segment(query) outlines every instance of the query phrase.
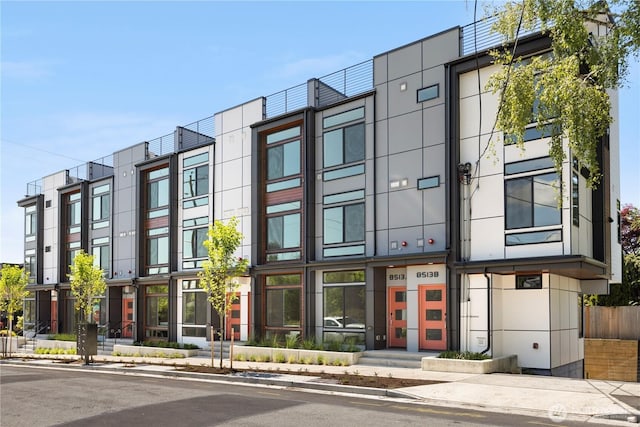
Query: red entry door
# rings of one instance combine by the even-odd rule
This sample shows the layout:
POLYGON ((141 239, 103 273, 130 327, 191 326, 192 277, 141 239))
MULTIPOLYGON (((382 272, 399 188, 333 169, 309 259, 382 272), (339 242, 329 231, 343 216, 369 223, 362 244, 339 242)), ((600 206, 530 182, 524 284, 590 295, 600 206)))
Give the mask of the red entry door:
MULTIPOLYGON (((241 296, 240 292, 237 292, 235 301, 233 302, 230 314, 227 318, 225 332, 226 339, 230 339, 233 331, 234 340, 239 342, 240 338, 241 316, 241 296)), ((250 294, 247 299, 249 301, 250 294)))
POLYGON ((421 350, 446 350, 447 346, 446 335, 446 286, 443 284, 439 285, 419 285, 419 323, 420 335, 419 342, 421 350))
POLYGON ((134 299, 132 298, 122 297, 122 312, 121 333, 120 337, 125 338, 132 338, 134 325, 133 321, 134 309, 134 299))
POLYGON ((407 312, 407 308, 406 287, 388 287, 388 305, 389 309, 388 324, 388 331, 387 335, 388 339, 388 347, 402 348, 406 348, 407 344, 407 322, 406 318, 407 312))

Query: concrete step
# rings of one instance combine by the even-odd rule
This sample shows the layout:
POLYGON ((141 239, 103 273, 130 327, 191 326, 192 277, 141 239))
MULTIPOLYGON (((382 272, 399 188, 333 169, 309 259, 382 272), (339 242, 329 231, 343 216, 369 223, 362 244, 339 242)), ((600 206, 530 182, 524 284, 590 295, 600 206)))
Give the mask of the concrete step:
POLYGON ((427 357, 436 355, 439 353, 431 352, 410 352, 398 350, 366 350, 358 361, 359 365, 387 367, 396 367, 421 369, 421 361, 423 357, 427 357))

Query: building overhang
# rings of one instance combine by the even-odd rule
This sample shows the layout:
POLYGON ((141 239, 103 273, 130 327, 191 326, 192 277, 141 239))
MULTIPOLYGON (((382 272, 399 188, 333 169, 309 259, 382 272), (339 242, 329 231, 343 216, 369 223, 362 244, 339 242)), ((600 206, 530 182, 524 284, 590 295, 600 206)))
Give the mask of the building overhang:
MULTIPOLYGON (((441 251, 428 254, 424 253, 390 256, 347 259, 327 259, 313 262, 309 262, 303 265, 290 265, 290 270, 293 270, 305 268, 311 271, 328 269, 357 268, 370 267, 377 268, 382 267, 386 268, 403 267, 414 265, 437 264, 443 264, 447 262, 448 251, 441 251)), ((251 271, 254 274, 262 274, 281 271, 289 264, 265 264, 252 266, 251 271)))
POLYGON ((469 274, 478 273, 511 274, 533 272, 539 272, 556 274, 582 280, 609 279, 609 274, 607 265, 599 261, 583 256, 568 255, 570 256, 558 256, 527 258, 488 260, 464 262, 458 262, 454 263, 454 267, 458 273, 464 273, 469 274))

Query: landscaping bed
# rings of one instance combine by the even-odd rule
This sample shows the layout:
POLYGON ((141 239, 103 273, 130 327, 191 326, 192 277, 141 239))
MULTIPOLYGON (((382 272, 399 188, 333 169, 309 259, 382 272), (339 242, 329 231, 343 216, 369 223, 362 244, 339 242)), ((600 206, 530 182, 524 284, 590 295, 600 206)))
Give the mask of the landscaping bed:
POLYGON ((175 369, 185 372, 206 373, 210 374, 229 375, 239 372, 251 372, 276 374, 301 375, 319 377, 324 383, 385 389, 391 389, 441 383, 441 381, 437 381, 376 376, 366 376, 353 373, 342 373, 344 374, 317 372, 279 370, 275 371, 255 370, 241 370, 225 368, 215 368, 204 366, 199 366, 187 365, 189 366, 178 367, 175 369))

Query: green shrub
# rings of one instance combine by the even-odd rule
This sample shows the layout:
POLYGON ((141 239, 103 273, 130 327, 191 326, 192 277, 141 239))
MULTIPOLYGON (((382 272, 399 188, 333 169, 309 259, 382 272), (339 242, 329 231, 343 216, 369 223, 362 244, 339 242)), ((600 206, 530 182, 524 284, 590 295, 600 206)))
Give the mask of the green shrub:
POLYGON ((319 350, 323 347, 319 345, 314 337, 309 337, 305 339, 304 339, 301 344, 302 348, 306 350, 319 350))
POLYGON ((467 360, 484 360, 491 359, 491 357, 485 354, 476 352, 468 352, 470 351, 461 352, 452 350, 441 352, 438 356, 438 358, 452 359, 467 360))
POLYGON ((200 347, 194 344, 184 343, 186 344, 181 344, 177 342, 155 341, 148 340, 141 342, 136 342, 132 345, 141 346, 161 348, 182 349, 199 349, 200 347))
POLYGON ((291 364, 293 363, 297 363, 297 357, 295 355, 291 354, 292 355, 289 355, 287 359, 287 363, 291 364))
MULTIPOLYGON (((0 336, 4 337, 7 336, 8 332, 8 330, 6 329, 2 330, 0 330, 0 336)), ((13 331, 11 331, 10 334, 11 337, 15 337, 18 335, 13 331)))
POLYGON ((245 345, 250 346, 259 346, 259 342, 253 335, 249 337, 245 343, 245 345))
POLYGON ((77 338, 76 334, 62 333, 58 334, 50 335, 49 334, 48 339, 53 340, 76 342, 77 338))
POLYGON ((319 355, 318 354, 316 363, 319 365, 325 365, 329 364, 326 362, 328 362, 326 357, 322 355, 319 355))
POLYGON ((299 342, 299 336, 296 334, 290 333, 286 335, 285 340, 285 348, 289 349, 293 349, 298 347, 299 342))
POLYGON ((285 355, 281 353, 275 353, 274 356, 274 362, 279 363, 284 363, 286 360, 285 355))
POLYGON ((354 338, 348 338, 345 342, 346 347, 345 345, 344 351, 349 352, 357 352, 361 350, 361 349, 357 343, 357 340, 354 338))
POLYGON ((281 340, 279 335, 277 334, 275 334, 271 337, 269 347, 276 348, 280 348, 281 346, 281 340))
POLYGON ((324 343, 325 349, 329 351, 341 351, 342 349, 342 345, 340 341, 336 340, 329 340, 324 343))

